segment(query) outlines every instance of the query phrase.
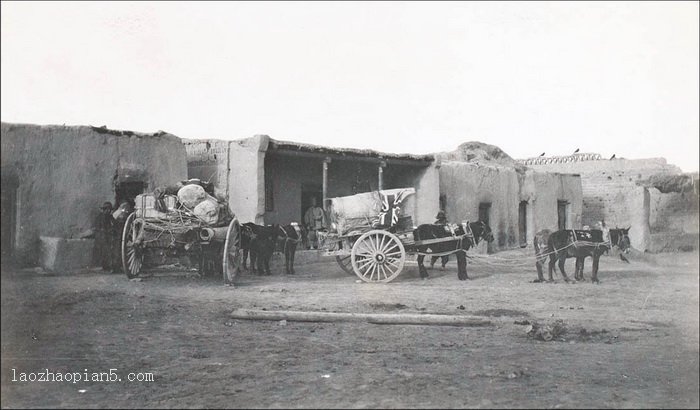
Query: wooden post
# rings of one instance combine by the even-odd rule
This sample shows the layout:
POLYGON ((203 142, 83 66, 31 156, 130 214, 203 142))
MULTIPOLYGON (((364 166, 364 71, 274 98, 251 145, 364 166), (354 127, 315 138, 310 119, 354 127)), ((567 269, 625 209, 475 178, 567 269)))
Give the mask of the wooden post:
POLYGON ((235 309, 229 316, 234 319, 245 320, 272 320, 277 321, 281 320, 307 322, 364 322, 376 324, 424 325, 478 327, 491 326, 490 321, 479 318, 461 315, 420 314, 416 313, 410 314, 346 313, 335 312, 287 311, 270 311, 239 309, 235 309))
POLYGON ((328 166, 331 161, 330 157, 326 157, 323 162, 323 176, 322 195, 323 197, 322 202, 322 207, 325 212, 326 210, 326 200, 328 196, 328 166))
POLYGON ((380 161, 378 169, 378 190, 382 190, 384 189, 384 185, 383 170, 386 166, 386 162, 384 161, 380 161))

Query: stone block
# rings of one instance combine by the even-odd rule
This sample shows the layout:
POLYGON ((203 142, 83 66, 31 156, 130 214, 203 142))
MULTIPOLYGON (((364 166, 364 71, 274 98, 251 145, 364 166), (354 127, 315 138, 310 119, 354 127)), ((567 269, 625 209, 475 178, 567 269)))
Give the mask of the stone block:
POLYGON ((74 270, 79 269, 86 268, 91 265, 94 246, 94 239, 68 239, 56 237, 50 237, 40 236, 40 252, 39 257, 40 261, 40 265, 45 271, 53 273, 69 273, 74 270))

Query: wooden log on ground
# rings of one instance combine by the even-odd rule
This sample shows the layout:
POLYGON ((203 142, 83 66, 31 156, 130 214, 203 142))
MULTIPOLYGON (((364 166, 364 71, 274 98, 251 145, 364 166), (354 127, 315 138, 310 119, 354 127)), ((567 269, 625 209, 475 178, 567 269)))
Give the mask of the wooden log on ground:
POLYGON ((312 322, 365 322, 375 324, 427 325, 476 327, 492 325, 490 321, 472 317, 460 315, 411 314, 378 314, 327 312, 297 311, 271 311, 240 309, 236 309, 229 316, 234 319, 251 320, 291 321, 312 322))

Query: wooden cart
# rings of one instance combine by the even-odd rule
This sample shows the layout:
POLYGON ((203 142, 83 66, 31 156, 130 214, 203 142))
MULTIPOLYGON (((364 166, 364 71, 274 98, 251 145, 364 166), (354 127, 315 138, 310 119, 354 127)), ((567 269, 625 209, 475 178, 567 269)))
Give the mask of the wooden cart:
MULTIPOLYGON (((454 237, 418 241, 414 241, 412 221, 409 225, 400 224, 390 227, 383 227, 370 223, 371 219, 367 217, 367 224, 359 226, 344 234, 333 232, 323 234, 322 248, 327 255, 334 255, 338 264, 345 272, 356 275, 363 281, 373 283, 387 283, 399 276, 403 269, 408 255, 414 256, 418 254, 417 246, 441 242, 454 241, 454 237)), ((379 191, 383 195, 391 191, 379 191)), ((345 198, 349 197, 334 198, 330 201, 345 198)), ((413 190, 411 187, 404 190, 413 190)))
POLYGON ((138 208, 128 216, 123 229, 121 245, 121 253, 123 268, 128 278, 135 278, 140 274, 146 257, 155 253, 170 256, 179 256, 186 255, 198 261, 201 274, 212 261, 222 274, 225 283, 232 283, 241 266, 241 225, 235 216, 214 225, 207 224, 195 217, 180 206, 170 208, 165 212, 151 211, 150 213, 144 208, 138 208), (212 259, 212 255, 219 256, 212 259))

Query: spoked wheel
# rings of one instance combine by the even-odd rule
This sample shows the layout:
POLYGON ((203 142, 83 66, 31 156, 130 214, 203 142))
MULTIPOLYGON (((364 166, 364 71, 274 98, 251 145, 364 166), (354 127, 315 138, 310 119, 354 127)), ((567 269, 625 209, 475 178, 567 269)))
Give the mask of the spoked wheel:
POLYGON ((143 262, 143 258, 144 252, 137 240, 142 233, 143 227, 141 221, 135 221, 136 214, 132 213, 128 217, 125 223, 122 237, 121 248, 122 262, 124 271, 129 279, 135 278, 139 275, 143 262))
POLYGON ((349 274, 353 275, 355 274, 352 267, 351 259, 351 255, 347 255, 339 256, 341 255, 336 255, 335 260, 336 258, 336 261, 343 271, 349 274))
POLYGON ((241 257, 241 226, 237 218, 234 218, 228 226, 223 252, 223 260, 222 267, 223 269, 224 283, 231 284, 236 276, 240 271, 242 258, 241 257))
POLYGON ((372 283, 379 282, 389 282, 397 277, 403 269, 406 257, 405 250, 403 245, 397 236, 387 231, 379 230, 372 230, 364 234, 354 243, 351 254, 351 263, 355 274, 363 281, 372 283))

